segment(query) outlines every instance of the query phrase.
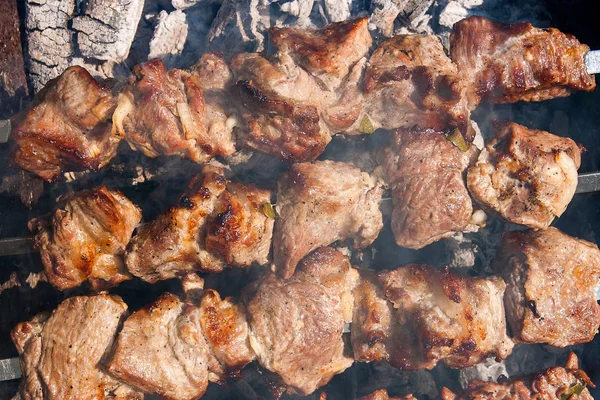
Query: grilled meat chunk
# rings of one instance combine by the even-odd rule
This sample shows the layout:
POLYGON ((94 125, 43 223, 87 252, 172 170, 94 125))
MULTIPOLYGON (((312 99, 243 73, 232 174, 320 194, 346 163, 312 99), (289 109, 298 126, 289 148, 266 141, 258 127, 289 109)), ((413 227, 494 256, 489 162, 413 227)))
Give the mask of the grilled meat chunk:
MULTIPOLYGON (((276 374, 289 393, 303 395, 311 394, 319 387, 325 385, 333 376, 342 372, 353 364, 353 358, 344 355, 343 329, 344 325, 344 314, 341 300, 344 289, 340 290, 332 286, 327 287, 317 282, 329 282, 340 281, 340 266, 349 270, 348 261, 343 262, 333 254, 323 255, 322 261, 329 260, 331 264, 314 265, 315 259, 307 261, 305 273, 285 280, 270 274, 255 282, 245 289, 243 296, 247 309, 250 327, 250 343, 262 367, 276 374)), ((352 280, 344 277, 341 281, 352 280)))
POLYGON ((105 360, 106 354, 112 345, 121 321, 127 311, 127 305, 117 296, 103 294, 94 296, 79 296, 66 299, 51 314, 39 314, 30 321, 18 324, 12 332, 12 338, 21 357, 21 364, 23 375, 17 398, 24 399, 72 400, 89 399, 143 399, 142 395, 117 380, 106 372, 100 365, 105 360))
POLYGON ((111 135, 111 117, 117 103, 111 94, 111 90, 107 85, 97 82, 83 67, 73 66, 64 71, 61 76, 49 82, 43 90, 38 93, 31 107, 21 115, 17 119, 11 135, 14 148, 13 161, 19 168, 32 172, 47 181, 57 181, 63 172, 84 169, 97 170, 105 165, 115 156, 120 138, 111 135))
POLYGON ((463 175, 471 160, 476 153, 476 149, 473 145, 466 153, 462 151, 440 133, 430 129, 413 128, 396 131, 391 145, 384 150, 383 164, 387 182, 392 190, 393 211, 392 216, 392 230, 398 245, 409 248, 417 249, 466 229, 470 222, 473 211, 471 199, 466 187, 463 175))
POLYGON ((208 383, 210 350, 200 325, 199 309, 186 305, 175 296, 168 293, 162 296, 151 305, 135 312, 126 320, 119 335, 114 352, 107 366, 109 372, 142 391, 158 395, 163 398, 177 400, 196 399, 202 396, 206 390, 208 383))
POLYGON ((436 36, 422 35, 397 35, 385 42, 374 52, 369 60, 364 80, 364 87, 366 99, 364 112, 373 129, 381 128, 386 129, 409 128, 416 124, 426 128, 441 130, 457 127, 467 143, 473 142, 475 132, 471 126, 466 94, 466 87, 458 75, 456 67, 445 54, 441 43, 436 36))
POLYGON ((552 28, 546 29, 539 29, 526 22, 514 24, 505 24, 494 22, 483 17, 473 16, 455 23, 450 38, 450 52, 452 60, 457 64, 461 78, 467 83, 470 107, 474 108, 483 100, 499 103, 506 103, 520 101, 537 101, 566 96, 575 90, 592 91, 595 87, 595 78, 587 73, 584 57, 590 48, 578 42, 576 38, 552 28))
POLYGON ((303 257, 315 249, 343 239, 353 239, 355 248, 362 248, 371 244, 377 237, 383 225, 381 212, 379 206, 383 190, 382 185, 373 177, 346 163, 330 161, 318 161, 313 163, 295 164, 281 176, 278 183, 277 206, 279 217, 276 221, 273 246, 275 267, 281 277, 288 278, 293 274, 297 264, 303 257))
POLYGON ((35 246, 39 248, 46 275, 51 284, 61 290, 73 288, 80 285, 87 280, 94 290, 103 290, 132 277, 126 270, 123 258, 126 247, 136 226, 141 219, 141 210, 118 191, 112 191, 103 186, 96 188, 70 194, 60 199, 55 211, 44 217, 32 219, 29 223, 29 228, 35 236, 35 246))
POLYGON ((366 396, 364 396, 358 399, 359 400, 416 400, 416 398, 411 394, 400 397, 389 397, 387 390, 383 389, 382 390, 378 390, 366 396))
POLYGON ((505 302, 508 323, 513 337, 522 342, 533 343, 546 343, 559 347, 563 347, 588 342, 594 338, 600 326, 600 307, 597 303, 593 289, 600 281, 600 251, 595 244, 571 237, 550 226, 547 230, 533 231, 534 230, 508 232, 504 234, 501 247, 492 267, 501 274, 507 283, 505 302))
POLYGON ((230 69, 221 55, 214 53, 209 53, 203 55, 200 59, 191 69, 192 74, 198 76, 198 81, 203 93, 205 101, 206 131, 207 136, 212 141, 212 145, 218 150, 217 154, 225 156, 233 154, 236 150, 233 135, 233 131, 235 123, 234 111, 230 104, 229 89, 232 84, 232 74, 230 69))
POLYGON ((300 162, 314 160, 324 149, 331 139, 331 134, 319 116, 320 98, 325 94, 311 77, 288 57, 284 59, 285 63, 268 60, 255 53, 244 53, 234 56, 230 64, 237 82, 232 89, 232 95, 237 104, 241 118, 241 139, 244 145, 257 150, 277 157, 286 162, 300 162))
POLYGON ((192 180, 177 205, 172 206, 167 212, 159 216, 156 220, 141 226, 136 235, 132 239, 128 247, 126 259, 127 268, 132 274, 152 283, 177 276, 193 270, 200 270, 208 272, 220 272, 224 267, 224 262, 205 250, 204 243, 204 226, 208 217, 216 207, 219 197, 225 191, 227 182, 221 169, 208 166, 203 169, 203 173, 192 180))
POLYGON ((208 219, 206 228, 205 247, 207 251, 222 257, 227 264, 238 266, 248 266, 255 262, 261 265, 268 264, 274 221, 274 219, 265 214, 264 207, 270 207, 271 195, 270 191, 260 189, 253 185, 244 185, 237 183, 228 183, 226 191, 221 194, 217 205, 208 219))
POLYGON ((367 55, 372 43, 372 39, 368 29, 368 18, 360 18, 352 20, 334 23, 317 30, 313 30, 281 27, 272 27, 269 31, 269 38, 274 45, 276 52, 280 54, 289 54, 295 62, 324 84, 330 90, 337 88, 359 60, 367 55))
POLYGON ((573 140, 556 136, 544 131, 530 129, 512 122, 501 121, 494 124, 495 136, 481 153, 476 165, 468 169, 467 186, 473 198, 484 206, 496 212, 506 220, 533 228, 546 229, 555 217, 561 216, 575 193, 577 185, 577 170, 580 165, 580 150, 573 140))
POLYGON ((491 355, 504 360, 510 353, 514 344, 507 335, 502 298, 505 286, 504 282, 499 278, 480 279, 458 276, 446 270, 441 271, 427 265, 409 265, 392 271, 382 271, 375 277, 367 277, 365 286, 359 285, 356 293, 355 316, 352 326, 352 342, 355 358, 362 361, 385 359, 394 367, 411 370, 426 368, 431 369, 441 360, 453 369, 474 365, 491 355))
POLYGON ((586 386, 595 387, 585 372, 579 369, 578 360, 574 353, 570 353, 565 367, 554 367, 528 376, 515 378, 503 383, 499 383, 476 380, 470 382, 466 390, 460 394, 455 394, 446 388, 442 389, 441 400, 473 400, 477 399, 512 400, 594 400, 586 386))
POLYGON ((256 357, 250 346, 248 322, 244 305, 231 298, 222 299, 216 291, 209 289, 202 296, 200 303, 200 322, 203 333, 210 347, 212 359, 210 366, 210 373, 209 377, 211 381, 220 382, 230 375, 235 375, 245 366, 253 361, 256 357))
POLYGON ((118 105, 113 117, 116 134, 124 137, 133 149, 143 152, 146 156, 155 157, 162 155, 177 155, 188 158, 196 162, 206 162, 216 155, 228 156, 235 151, 232 135, 220 129, 207 127, 206 103, 201 86, 199 75, 176 69, 166 71, 162 61, 155 59, 136 66, 133 71, 128 83, 119 96, 118 105))

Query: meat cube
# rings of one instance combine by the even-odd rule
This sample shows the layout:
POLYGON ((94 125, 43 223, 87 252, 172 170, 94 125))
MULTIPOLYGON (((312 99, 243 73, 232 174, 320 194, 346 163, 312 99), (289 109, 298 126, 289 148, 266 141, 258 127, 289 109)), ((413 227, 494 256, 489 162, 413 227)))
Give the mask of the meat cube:
POLYGON ((497 213, 508 221, 534 228, 544 229, 550 225, 554 218, 562 215, 576 191, 581 153, 579 148, 573 140, 556 136, 544 131, 530 129, 512 122, 501 121, 494 124, 495 136, 481 153, 476 165, 468 169, 467 186, 474 199, 485 207, 497 213))
POLYGON ((20 356, 23 376, 17 397, 24 399, 72 400, 89 399, 142 399, 143 395, 117 380, 106 372, 101 366, 113 343, 121 322, 128 307, 118 296, 102 294, 94 296, 78 296, 65 299, 51 314, 39 314, 30 321, 18 324, 12 331, 12 339, 16 346, 20 356))
POLYGON ((221 129, 211 129, 207 125, 206 103, 201 86, 199 75, 176 69, 167 72, 161 60, 154 59, 135 67, 127 85, 119 96, 118 105, 113 118, 116 134, 124 137, 133 149, 141 151, 148 157, 156 157, 160 155, 177 155, 200 163, 208 161, 216 155, 228 156, 235 151, 232 137, 221 129))
POLYGON ((466 400, 485 399, 508 400, 518 399, 529 400, 594 400, 587 386, 594 388, 595 386, 584 371, 579 369, 578 360, 574 353, 570 353, 565 367, 554 367, 534 374, 530 376, 518 377, 502 383, 489 382, 477 380, 471 381, 464 393, 456 394, 446 388, 442 389, 441 400, 466 400))
POLYGON ((237 104, 242 121, 240 126, 242 141, 246 146, 277 157, 286 162, 300 162, 313 160, 320 155, 331 139, 331 133, 319 116, 321 98, 327 95, 308 74, 296 65, 288 58, 286 63, 271 61, 255 53, 242 53, 233 57, 231 65, 237 83, 233 86, 232 95, 237 104))
POLYGON ((60 199, 54 212, 44 217, 32 219, 29 223, 29 228, 35 236, 35 245, 40 251, 46 277, 51 284, 61 290, 77 287, 87 280, 94 291, 103 290, 131 278, 125 267, 124 256, 126 247, 136 226, 141 219, 141 210, 118 191, 109 190, 103 186, 96 188, 70 194, 60 199))
POLYGON ((318 161, 313 163, 303 163, 294 165, 280 177, 278 184, 277 209, 279 216, 275 225, 273 249, 275 266, 280 276, 287 278, 292 275, 299 261, 309 253, 319 247, 328 245, 338 240, 353 239, 355 248, 362 248, 371 244, 377 237, 383 226, 382 216, 379 206, 383 190, 382 185, 377 179, 346 163, 330 161, 318 161))
POLYGON ((235 124, 234 110, 230 103, 229 89, 232 84, 232 72, 221 55, 214 53, 209 53, 203 55, 197 63, 192 67, 191 71, 192 75, 198 76, 198 81, 203 93, 205 101, 206 131, 207 136, 212 141, 212 145, 216 146, 219 155, 228 155, 233 154, 236 150, 233 135, 233 131, 235 124))
POLYGON ((493 263, 493 268, 500 273, 507 283, 505 298, 505 304, 510 331, 517 341, 529 343, 547 343, 558 347, 562 347, 589 342, 594 338, 600 326, 600 307, 597 303, 593 288, 600 284, 600 251, 595 244, 568 236, 553 227, 544 230, 536 231, 531 230, 508 232, 503 235, 502 244, 496 258, 493 263))
POLYGON ((382 390, 378 390, 366 396, 364 396, 358 399, 359 400, 416 400, 416 398, 411 394, 400 397, 389 397, 387 390, 383 389, 382 390))
POLYGON ((157 281, 172 278, 190 271, 199 270, 210 272, 220 272, 224 267, 224 262, 204 249, 204 226, 209 215, 215 210, 219 198, 226 188, 227 182, 221 169, 208 166, 203 169, 203 173, 192 180, 177 205, 172 206, 167 212, 159 216, 156 220, 141 226, 137 233, 132 239, 128 247, 126 258, 127 267, 130 272, 148 282, 153 283, 157 281))
POLYGON ((458 232, 466 230, 470 223, 473 210, 471 199, 466 187, 463 176, 477 150, 472 145, 467 152, 463 152, 445 137, 443 133, 428 129, 413 128, 396 131, 391 145, 384 150, 383 165, 388 183, 392 190, 392 200, 393 208, 391 225, 397 244, 406 248, 418 249, 443 238, 449 237, 458 232))
POLYGON ((339 86, 344 78, 349 74, 353 67, 359 60, 367 55, 372 43, 372 39, 368 29, 368 18, 363 18, 329 24, 321 29, 315 30, 281 27, 272 27, 269 31, 269 38, 273 44, 277 53, 290 55, 296 63, 322 82, 331 90, 339 86))
POLYGON ((202 296, 200 303, 200 322, 203 333, 210 347, 212 356, 216 362, 211 363, 209 377, 211 381, 219 382, 223 381, 230 375, 235 375, 245 366, 257 358, 250 346, 249 337, 249 329, 246 312, 244 305, 231 298, 222 299, 216 291, 208 289, 202 296))
POLYGON ((375 277, 367 277, 365 286, 359 286, 352 328, 352 343, 356 360, 365 361, 384 359, 397 368, 412 370, 425 368, 432 369, 440 360, 452 368, 461 368, 474 365, 492 355, 504 360, 510 353, 514 344, 506 334, 506 326, 502 301, 505 285, 500 278, 483 279, 457 276, 447 270, 441 271, 427 265, 410 265, 391 271, 382 271, 375 277))
POLYGON ((57 181, 62 173, 82 169, 98 170, 105 165, 115 156, 120 138, 111 134, 111 118, 116 105, 110 87, 97 81, 82 67, 73 66, 64 71, 61 76, 49 82, 44 89, 37 94, 32 106, 15 120, 16 124, 11 135, 13 142, 14 152, 12 160, 19 168, 32 172, 47 181, 57 181))
POLYGON ((457 64, 461 78, 467 83, 470 107, 475 108, 480 102, 485 100, 495 103, 506 103, 520 101, 539 101, 566 96, 576 90, 592 91, 595 87, 595 78, 587 73, 584 57, 590 49, 572 36, 561 32, 554 28, 539 29, 526 22, 514 24, 504 24, 495 22, 480 16, 473 16, 455 23, 450 38, 450 52, 452 60, 457 64))
POLYGON ((366 99, 363 120, 374 129, 381 128, 390 130, 400 128, 410 128, 414 125, 439 130, 458 129, 467 143, 472 143, 475 134, 470 121, 465 85, 458 75, 456 67, 446 55, 439 39, 432 35, 398 35, 385 42, 376 49, 370 58, 364 80, 364 87, 366 99))
POLYGON ((268 264, 274 221, 273 216, 268 216, 264 207, 270 208, 271 195, 270 191, 260 189, 253 185, 244 185, 237 183, 228 183, 226 191, 221 194, 217 205, 207 222, 205 242, 205 247, 207 251, 220 256, 230 265, 241 266, 249 266, 254 262, 263 265, 268 264))
POLYGON ((342 372, 353 364, 353 359, 345 355, 343 335, 344 323, 344 313, 341 301, 344 289, 323 286, 320 282, 334 282, 351 281, 350 277, 340 279, 340 264, 348 266, 347 261, 340 263, 340 259, 333 254, 323 255, 321 261, 330 260, 331 264, 314 265, 315 259, 307 262, 305 273, 285 280, 270 274, 255 282, 244 290, 243 296, 247 309, 251 332, 250 343, 257 356, 260 365, 267 370, 278 375, 280 381, 290 394, 308 395, 327 383, 333 376, 342 372))
POLYGON ((125 322, 117 340, 114 352, 107 366, 109 372, 122 380, 144 392, 155 394, 165 399, 181 400, 196 399, 203 395, 208 384, 210 348, 202 332, 200 324, 199 309, 185 304, 172 294, 168 293, 163 295, 151 305, 134 312, 125 322))

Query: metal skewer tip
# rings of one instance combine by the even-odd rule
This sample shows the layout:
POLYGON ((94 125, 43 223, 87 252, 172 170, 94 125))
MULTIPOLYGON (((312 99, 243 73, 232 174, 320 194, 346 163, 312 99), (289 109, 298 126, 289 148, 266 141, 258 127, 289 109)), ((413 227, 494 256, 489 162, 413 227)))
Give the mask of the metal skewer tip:
POLYGON ((11 132, 11 122, 8 118, 8 120, 0 120, 0 143, 7 143, 11 132))

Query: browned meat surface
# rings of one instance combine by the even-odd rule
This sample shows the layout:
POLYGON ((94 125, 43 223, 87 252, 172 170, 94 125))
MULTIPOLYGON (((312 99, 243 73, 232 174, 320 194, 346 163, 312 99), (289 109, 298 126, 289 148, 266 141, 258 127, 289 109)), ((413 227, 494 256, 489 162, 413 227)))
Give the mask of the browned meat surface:
POLYGON ((205 167, 202 174, 193 179, 178 203, 152 222, 142 225, 129 244, 126 259, 127 268, 132 274, 152 283, 177 276, 193 270, 202 270, 208 272, 220 272, 224 267, 224 263, 204 249, 204 226, 207 218, 215 209, 219 196, 225 191, 227 182, 221 169, 210 167, 205 167))
POLYGON ((121 321, 127 309, 127 305, 117 296, 116 295, 79 296, 66 299, 51 314, 39 314, 30 321, 17 324, 12 333, 12 338, 21 357, 21 366, 23 374, 17 398, 24 399, 66 400, 97 399, 143 399, 142 395, 108 375, 100 365, 105 360, 106 354, 112 345, 121 321))
POLYGON ((368 22, 367 17, 330 24, 319 30, 314 30, 280 27, 274 27, 269 30, 269 37, 278 53, 287 53, 294 59, 295 63, 301 66, 329 88, 337 87, 350 72, 355 64, 362 58, 366 56, 372 43, 372 39, 368 29, 368 22))
POLYGON ((357 400, 416 400, 416 398, 411 394, 400 397, 389 397, 387 390, 383 389, 382 390, 378 390, 366 396, 364 396, 357 400))
POLYGON ((595 78, 587 73, 584 57, 590 48, 578 42, 576 38, 552 28, 546 29, 539 29, 526 22, 514 24, 505 24, 494 22, 483 17, 473 16, 457 22, 454 26, 450 39, 450 51, 452 60, 457 64, 461 77, 467 84, 470 107, 475 108, 483 99, 496 103, 504 103, 520 101, 537 101, 566 96, 575 90, 592 91, 595 87, 595 78))
POLYGON ((529 129, 515 123, 502 121, 494 124, 495 138, 490 141, 480 155, 476 165, 468 169, 467 186, 474 199, 485 207, 497 213, 508 221, 534 228, 547 228, 555 217, 562 215, 575 193, 578 179, 577 170, 580 165, 580 150, 572 139, 556 136, 544 131, 529 129))
POLYGON ((57 181, 63 172, 84 169, 98 170, 114 158, 120 138, 111 135, 111 117, 116 104, 108 86, 98 82, 82 67, 74 66, 69 68, 59 77, 49 82, 43 90, 37 94, 33 104, 28 110, 18 117, 11 135, 14 147, 13 161, 18 167, 36 174, 46 181, 57 181))
POLYGON ((588 342, 594 338, 600 326, 600 306, 597 304, 593 288, 600 283, 600 251, 595 244, 571 237, 550 226, 547 230, 534 231, 530 230, 509 232, 504 234, 501 247, 493 266, 504 278, 507 283, 505 302, 508 323, 513 337, 519 341, 531 343, 546 343, 559 347, 563 347, 588 342))
POLYGON ((448 271, 441 271, 427 265, 410 265, 391 271, 382 271, 376 276, 367 277, 365 286, 360 285, 356 293, 355 315, 352 327, 352 341, 355 359, 365 361, 384 359, 394 367, 411 370, 426 368, 432 369, 440 360, 452 368, 461 368, 475 364, 492 355, 500 359, 506 358, 512 350, 513 342, 507 337, 503 302, 504 282, 497 278, 482 279, 458 276, 448 271))
POLYGON ((404 247, 417 249, 466 229, 470 222, 473 211, 471 199, 466 187, 463 175, 476 151, 473 145, 468 152, 463 152, 445 137, 442 133, 429 129, 414 128, 409 130, 396 130, 391 146, 385 147, 383 165, 387 182, 392 190, 393 210, 391 220, 392 228, 397 244, 404 247))
POLYGON ((370 58, 364 80, 364 87, 366 99, 364 112, 374 129, 381 128, 386 129, 409 128, 417 124, 422 127, 443 130, 457 128, 469 144, 474 139, 474 131, 471 126, 465 86, 458 76, 456 67, 446 55, 440 41, 436 36, 414 35, 398 35, 381 44, 370 58))
POLYGON ((205 393, 208 384, 210 348, 201 330, 199 313, 199 309, 186 305, 175 296, 167 292, 151 305, 135 312, 126 320, 118 337, 115 349, 107 366, 109 372, 142 391, 158 395, 165 399, 182 400, 199 398, 205 393))
POLYGON ((318 161, 313 163, 295 164, 281 176, 278 183, 277 208, 279 216, 275 225, 273 249, 275 266, 279 275, 286 278, 292 275, 299 261, 307 254, 319 247, 328 245, 338 240, 353 239, 355 248, 362 248, 371 244, 377 237, 383 225, 381 212, 379 206, 383 189, 377 179, 346 163, 330 161, 318 161))
POLYGON ((555 367, 524 377, 519 377, 503 383, 488 382, 477 380, 471 381, 465 391, 457 395, 444 387, 441 394, 442 400, 482 400, 486 399, 495 400, 561 400, 565 399, 574 400, 594 400, 586 386, 595 387, 585 372, 579 369, 577 357, 571 352, 565 367, 555 367))
POLYGON ((229 376, 237 373, 256 357, 250 346, 249 335, 249 329, 244 305, 229 297, 222 299, 216 291, 209 289, 202 295, 200 306, 200 323, 214 359, 210 366, 210 381, 220 382, 229 376))
POLYGON ((141 210, 118 191, 112 191, 103 186, 97 188, 70 194, 59 200, 56 210, 45 217, 33 219, 29 222, 29 228, 35 236, 35 245, 40 251, 45 273, 50 283, 61 290, 72 288, 80 285, 87 280, 94 290, 103 290, 131 277, 127 271, 123 259, 126 247, 136 226, 141 219, 141 210))
POLYGON ((246 146, 277 157, 286 162, 300 162, 314 160, 324 149, 331 139, 331 134, 319 116, 319 104, 324 92, 308 74, 288 59, 283 63, 279 61, 270 61, 255 53, 237 54, 232 60, 231 65, 237 83, 233 86, 232 95, 238 106, 240 117, 241 141, 246 146))
POLYGON ((229 183, 225 192, 220 196, 218 204, 207 221, 205 243, 206 250, 223 258, 227 264, 239 266, 248 266, 255 262, 261 265, 268 264, 273 231, 274 219, 266 215, 264 207, 269 207, 271 199, 270 191, 260 189, 253 185, 244 185, 237 183, 229 183))
POLYGON ((245 289, 244 296, 251 331, 250 344, 263 368, 278 375, 280 381, 289 393, 307 395, 324 385, 335 375, 340 373, 352 365, 353 359, 344 354, 344 342, 342 336, 344 325, 344 314, 341 302, 344 290, 336 289, 336 283, 353 281, 351 276, 340 277, 341 271, 347 270, 346 274, 351 274, 347 259, 343 260, 329 250, 321 249, 322 255, 306 262, 304 273, 286 280, 277 278, 272 274, 265 276, 245 289), (324 263, 330 260, 331 264, 315 265, 319 257, 324 263), (328 287, 318 282, 327 283, 328 287))
MULTIPOLYGON (((178 155, 196 162, 206 162, 216 155, 231 155, 235 150, 232 136, 223 130, 215 128, 211 130, 207 123, 206 103, 202 89, 199 75, 176 69, 166 71, 162 61, 156 59, 136 66, 133 71, 128 83, 119 96, 118 105, 113 118, 116 134, 125 138, 133 149, 143 152, 146 156, 155 157, 162 155, 178 155)), ((210 118, 208 123, 215 122, 210 118)))
POLYGON ((269 262, 269 253, 274 221, 264 211, 265 204, 270 204, 270 192, 254 186, 228 182, 224 177, 222 169, 206 165, 202 174, 193 179, 178 203, 155 220, 142 226, 130 242, 126 259, 127 267, 132 274, 150 282, 181 276, 190 271, 219 272, 228 265, 241 266, 248 266, 255 262, 263 266, 269 262))

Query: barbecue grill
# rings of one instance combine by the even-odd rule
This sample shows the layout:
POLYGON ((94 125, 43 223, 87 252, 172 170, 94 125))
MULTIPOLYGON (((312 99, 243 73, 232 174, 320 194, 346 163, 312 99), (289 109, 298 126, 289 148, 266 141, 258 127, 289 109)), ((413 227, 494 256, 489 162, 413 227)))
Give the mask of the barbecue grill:
MULTIPOLYGON (((242 51, 270 50, 261 40, 268 25, 299 25, 320 27, 336 18, 370 16, 375 39, 395 33, 423 33, 430 29, 447 44, 449 31, 447 19, 481 14, 502 22, 530 21, 537 26, 552 26, 575 36, 593 49, 600 49, 600 41, 594 25, 599 9, 597 2, 587 0, 507 1, 370 1, 310 2, 312 9, 297 1, 267 2, 268 6, 251 1, 139 1, 143 10, 132 10, 114 25, 116 34, 134 43, 126 52, 117 43, 93 54, 93 19, 85 14, 98 1, 76 2, 74 15, 67 25, 77 38, 64 47, 72 47, 68 55, 53 67, 61 72, 70 64, 82 63, 103 78, 110 65, 110 78, 126 76, 133 65, 151 56, 163 58, 168 67, 188 67, 205 51, 219 50, 227 55, 242 51), (383 23, 386 3, 400 9, 389 23, 383 23), (240 28, 231 23, 232 14, 244 26, 255 30, 240 38, 240 28), (136 12, 140 21, 136 30, 126 34, 127 26, 137 24, 136 12), (192 35, 207 37, 206 45, 197 43, 192 35)), ((49 184, 34 180, 24 181, 9 163, 11 151, 8 144, 0 144, 1 185, 0 208, 0 361, 0 377, 11 374, 18 368, 13 358, 19 356, 9 336, 16 323, 28 320, 41 311, 53 311, 65 298, 91 293, 85 286, 60 292, 47 282, 39 254, 31 249, 28 221, 52 211, 60 195, 101 185, 118 190, 143 209, 143 221, 152 221, 177 201, 191 179, 202 171, 202 165, 176 157, 149 158, 124 146, 107 166, 96 172, 86 171, 70 172, 57 182, 49 184)), ((491 119, 506 120, 571 138, 585 147, 582 157, 579 191, 563 215, 551 224, 569 235, 600 245, 600 196, 596 171, 600 171, 600 94, 598 90, 589 93, 577 92, 568 97, 538 102, 479 106, 471 115, 483 132, 489 132, 491 119)), ((399 395, 412 393, 421 398, 435 398, 444 386, 456 392, 472 377, 497 379, 499 374, 522 375, 564 363, 571 350, 579 355, 581 367, 596 385, 600 386, 600 340, 597 336, 591 343, 561 349, 539 344, 518 344, 502 367, 490 360, 479 366, 456 371, 440 363, 433 370, 399 371, 382 362, 357 363, 307 398, 317 398, 325 392, 328 399, 353 399, 382 388, 399 395)), ((490 217, 486 226, 476 233, 466 233, 436 242, 418 251, 396 246, 389 220, 389 202, 383 201, 385 226, 373 244, 363 250, 348 250, 353 266, 376 270, 393 268, 412 263, 461 268, 470 276, 490 275, 489 264, 499 246, 501 232, 520 228, 490 217)), ((35 41, 40 27, 27 20, 37 2, 3 2, 7 11, 0 19, 0 41, 13 43, 0 63, 0 118, 7 119, 26 107, 51 73, 40 60, 38 47, 48 44, 35 41), (5 26, 19 27, 19 34, 5 26), (6 79, 3 75, 13 76, 16 83, 6 79)), ((356 162, 363 168, 372 170, 378 161, 368 153, 387 145, 392 133, 381 130, 370 135, 334 136, 318 159, 356 162)), ((240 399, 273 398, 271 378, 254 363, 244 369, 238 379, 230 379, 225 386, 211 385, 202 399, 240 399)), ((290 166, 266 154, 240 154, 242 161, 231 166, 232 174, 239 183, 252 183, 275 192, 277 179, 290 166)), ((183 290, 180 279, 169 279, 151 284, 134 278, 111 288, 109 292, 121 296, 132 312, 147 305, 166 292, 181 294, 183 290)), ((265 268, 254 265, 248 268, 229 268, 218 274, 202 274, 206 287, 215 289, 222 296, 239 296, 243 287, 260 276, 265 268)), ((10 398, 17 392, 18 380, 0 381, 0 399, 10 398)), ((600 389, 590 389, 592 395, 600 397, 600 389)), ((0 130, 11 131, 0 124, 0 130)))

